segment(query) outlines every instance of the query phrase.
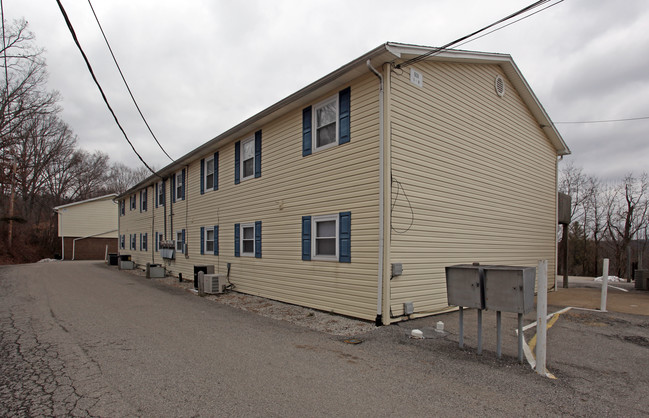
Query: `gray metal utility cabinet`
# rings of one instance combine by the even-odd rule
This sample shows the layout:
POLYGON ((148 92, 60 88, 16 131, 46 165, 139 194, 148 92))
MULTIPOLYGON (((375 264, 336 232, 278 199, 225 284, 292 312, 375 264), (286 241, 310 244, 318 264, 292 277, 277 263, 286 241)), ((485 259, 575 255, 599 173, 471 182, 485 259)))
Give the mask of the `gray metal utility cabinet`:
POLYGON ((485 309, 506 312, 522 313, 523 314, 530 312, 534 309, 534 298, 536 267, 498 266, 486 265, 482 267, 484 274, 484 291, 485 309))
POLYGON ((485 309, 485 304, 483 286, 482 267, 478 265, 463 264, 461 265, 449 266, 445 267, 446 273, 447 296, 448 304, 456 306, 480 309, 485 309))

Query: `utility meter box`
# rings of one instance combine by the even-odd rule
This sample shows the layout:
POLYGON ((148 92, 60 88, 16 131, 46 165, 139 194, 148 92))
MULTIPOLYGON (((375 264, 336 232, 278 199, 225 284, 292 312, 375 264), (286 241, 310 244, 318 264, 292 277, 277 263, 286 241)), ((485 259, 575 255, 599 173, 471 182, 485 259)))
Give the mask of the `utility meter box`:
POLYGON ((524 314, 533 310, 534 306, 535 279, 536 271, 536 267, 498 266, 486 265, 482 267, 484 271, 484 293, 485 309, 506 312, 512 312, 524 314))
POLYGON ((459 306, 480 309, 484 309, 484 295, 482 289, 483 285, 482 266, 465 264, 445 267, 446 273, 447 297, 449 305, 459 306))

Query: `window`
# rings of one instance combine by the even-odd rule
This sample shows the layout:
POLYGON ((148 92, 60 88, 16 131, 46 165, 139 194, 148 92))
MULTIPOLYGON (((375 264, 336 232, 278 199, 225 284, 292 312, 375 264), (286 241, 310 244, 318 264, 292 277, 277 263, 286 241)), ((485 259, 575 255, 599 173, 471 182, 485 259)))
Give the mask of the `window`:
POLYGON ((130 198, 130 210, 135 210, 136 208, 136 195, 132 195, 130 198))
POLYGON ((252 136, 244 140, 235 143, 235 184, 239 184, 241 180, 246 180, 252 178, 257 178, 261 177, 261 148, 262 132, 260 129, 252 136))
POLYGON ((156 232, 156 251, 159 251, 161 247, 161 245, 163 241, 164 236, 162 233, 156 232))
POLYGON ((176 246, 176 251, 183 253, 184 253, 185 241, 185 230, 183 229, 184 230, 176 231, 176 238, 175 242, 176 246))
POLYGON ((147 194, 147 190, 146 188, 140 191, 140 212, 146 212, 147 210, 147 203, 148 199, 147 194))
POLYGON ((313 152, 328 148, 336 145, 350 142, 350 100, 351 90, 349 87, 341 91, 337 95, 327 99, 315 105, 303 109, 303 128, 302 132, 303 144, 303 156, 309 155, 313 152))
POLYGON ((219 255, 218 244, 218 226, 211 226, 207 227, 200 227, 200 235, 201 243, 200 254, 208 254, 219 255))
POLYGON ((251 137, 241 143, 242 152, 241 175, 242 180, 245 180, 254 176, 254 138, 251 137))
POLYGON ((130 250, 136 250, 136 238, 137 238, 136 234, 131 234, 130 239, 130 250))
POLYGON ((241 251, 242 255, 246 255, 250 256, 254 255, 254 224, 241 224, 241 251))
POLYGON ((121 200, 120 203, 120 215, 123 216, 125 215, 125 200, 121 200))
POLYGON ((329 260, 343 262, 351 262, 351 212, 340 212, 339 214, 312 216, 302 216, 302 260, 329 260))
POLYGON ((338 143, 337 129, 338 111, 338 101, 336 96, 314 106, 313 117, 313 121, 315 141, 315 151, 338 143))
POLYGON ((214 229, 207 228, 205 238, 205 251, 209 253, 213 253, 214 251, 214 229))
POLYGON ((337 240, 338 222, 338 215, 328 215, 326 216, 321 216, 313 217, 312 226, 312 234, 313 238, 312 243, 312 253, 314 259, 338 259, 338 244, 337 240))
POLYGON ((156 184, 156 208, 160 205, 164 205, 165 203, 165 184, 164 182, 160 182, 156 184))
POLYGON ((176 174, 175 183, 175 192, 174 190, 176 200, 183 200, 184 198, 183 190, 184 186, 184 177, 183 175, 184 171, 176 174))
POLYGON ((148 251, 148 235, 147 233, 143 233, 141 239, 141 250, 144 251, 148 251))
MULTIPOLYGON (((120 249, 125 249, 125 235, 121 235, 120 238, 120 249)), ((124 203, 124 201, 121 202, 124 203)))
POLYGON ((253 223, 235 224, 235 257, 239 257, 240 255, 261 258, 261 233, 262 221, 257 221, 253 223))
POLYGON ((214 187, 214 158, 211 158, 206 160, 205 165, 205 187, 207 190, 215 188, 214 187))

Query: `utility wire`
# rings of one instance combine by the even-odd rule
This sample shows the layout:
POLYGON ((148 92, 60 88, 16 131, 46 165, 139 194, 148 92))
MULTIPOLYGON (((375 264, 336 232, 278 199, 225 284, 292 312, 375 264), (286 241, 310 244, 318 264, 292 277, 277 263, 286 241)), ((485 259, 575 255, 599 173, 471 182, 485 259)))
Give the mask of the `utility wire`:
POLYGON ((552 122, 555 124, 593 124, 604 123, 623 122, 643 120, 649 120, 649 116, 644 117, 629 118, 617 119, 603 120, 581 121, 570 121, 556 122, 552 122))
POLYGON ((56 0, 60 10, 69 29, 74 41, 80 52, 94 81, 98 88, 105 103, 124 137, 134 152, 149 171, 155 175, 157 175, 155 171, 148 165, 137 151, 125 132, 112 108, 109 103, 105 94, 95 75, 91 65, 79 42, 73 27, 63 6, 60 0, 56 0))
POLYGON ((396 68, 401 68, 408 66, 424 59, 432 55, 437 54, 453 46, 469 39, 493 27, 542 5, 553 0, 539 0, 518 11, 468 35, 466 35, 447 44, 441 47, 435 48, 424 54, 415 57, 402 63, 397 65, 396 68))
POLYGON ((533 16, 550 8, 555 6, 564 1, 565 0, 559 0, 559 1, 527 15, 520 18, 514 21, 500 27, 494 29, 486 33, 472 39, 467 40, 455 46, 458 47, 482 38, 488 35, 505 28, 523 20, 533 16))
POLYGON ((133 102, 146 126, 157 144, 167 157, 173 162, 173 159, 166 151, 162 146, 153 132, 141 110, 128 84, 115 56, 99 20, 90 0, 88 0, 89 5, 92 11, 96 21, 99 27, 106 44, 109 50, 117 68, 133 102))

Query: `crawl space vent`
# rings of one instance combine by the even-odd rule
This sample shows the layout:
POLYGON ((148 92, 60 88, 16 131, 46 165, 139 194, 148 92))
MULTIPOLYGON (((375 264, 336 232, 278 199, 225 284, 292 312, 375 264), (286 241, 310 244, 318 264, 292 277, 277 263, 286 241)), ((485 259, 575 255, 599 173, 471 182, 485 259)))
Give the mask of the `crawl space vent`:
POLYGON ((495 79, 495 90, 498 95, 498 96, 503 97, 505 94, 505 83, 503 79, 500 75, 497 75, 495 79))

